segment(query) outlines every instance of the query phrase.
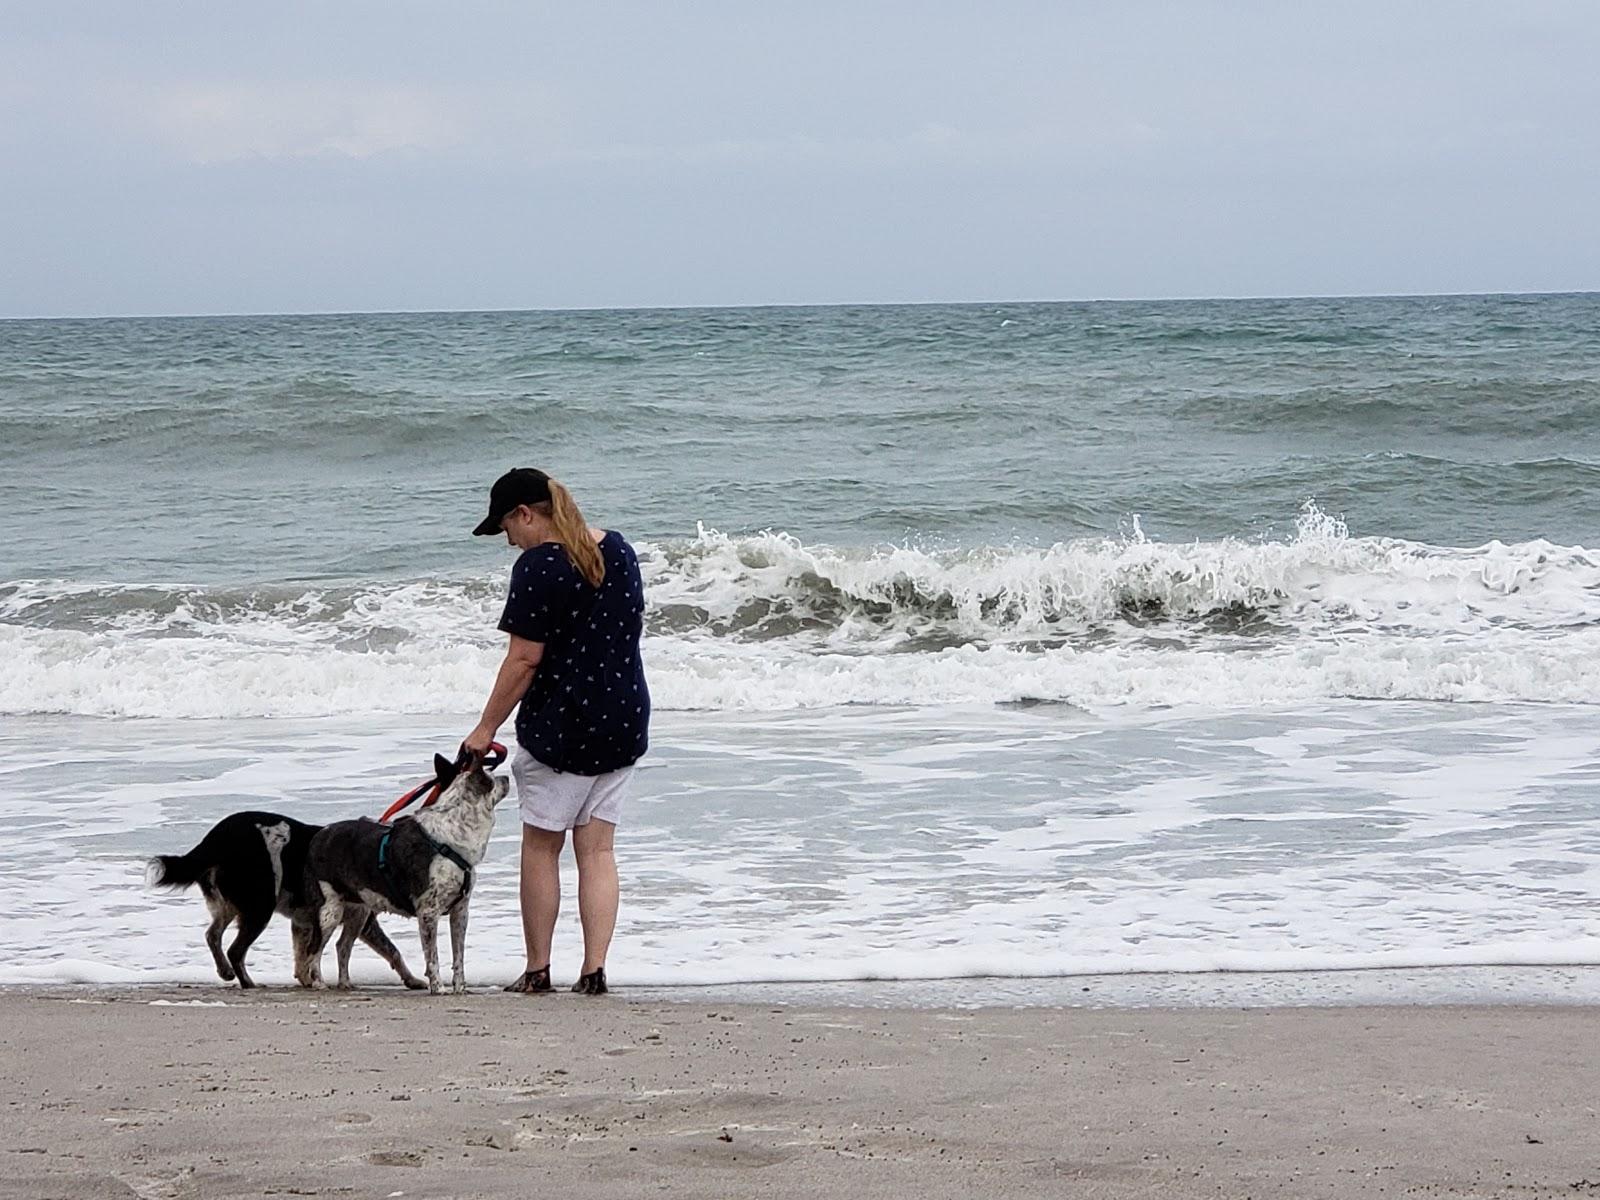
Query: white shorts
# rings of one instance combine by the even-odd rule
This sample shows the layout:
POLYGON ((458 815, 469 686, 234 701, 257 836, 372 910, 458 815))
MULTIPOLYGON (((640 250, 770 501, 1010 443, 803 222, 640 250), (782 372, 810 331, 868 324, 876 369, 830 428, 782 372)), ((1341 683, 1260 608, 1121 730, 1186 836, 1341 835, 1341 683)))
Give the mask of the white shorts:
POLYGON ((595 776, 561 772, 535 759, 519 744, 509 764, 516 782, 521 820, 524 824, 552 832, 562 832, 588 823, 595 818, 614 824, 618 823, 624 795, 634 770, 632 766, 595 776))

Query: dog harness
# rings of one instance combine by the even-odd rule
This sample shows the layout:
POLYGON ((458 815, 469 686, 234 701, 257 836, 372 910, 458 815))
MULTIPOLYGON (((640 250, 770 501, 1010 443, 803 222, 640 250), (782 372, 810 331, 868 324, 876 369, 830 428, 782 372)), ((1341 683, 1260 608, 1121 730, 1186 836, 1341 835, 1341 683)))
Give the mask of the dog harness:
MULTIPOLYGON (((394 875, 388 856, 388 845, 393 832, 393 828, 385 830, 378 844, 378 864, 380 872, 390 887, 390 899, 404 915, 415 916, 415 911, 402 884, 394 875)), ((459 867, 464 874, 460 895, 465 897, 470 891, 473 880, 473 865, 455 848, 433 838, 420 825, 413 822, 415 830, 438 856, 442 856, 459 867)))

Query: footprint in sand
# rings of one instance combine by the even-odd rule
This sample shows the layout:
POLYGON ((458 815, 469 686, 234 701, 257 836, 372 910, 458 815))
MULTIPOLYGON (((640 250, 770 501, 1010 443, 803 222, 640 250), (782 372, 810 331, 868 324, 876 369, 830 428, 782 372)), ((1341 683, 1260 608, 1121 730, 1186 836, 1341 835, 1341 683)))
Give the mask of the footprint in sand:
POLYGON ((138 1176, 119 1174, 114 1177, 140 1200, 173 1200, 188 1193, 194 1171, 194 1167, 186 1167, 158 1176, 142 1175, 138 1176))
POLYGON ((381 1166, 418 1168, 423 1165, 424 1160, 421 1154, 410 1151, 391 1150, 375 1152, 365 1156, 365 1161, 371 1165, 381 1166))

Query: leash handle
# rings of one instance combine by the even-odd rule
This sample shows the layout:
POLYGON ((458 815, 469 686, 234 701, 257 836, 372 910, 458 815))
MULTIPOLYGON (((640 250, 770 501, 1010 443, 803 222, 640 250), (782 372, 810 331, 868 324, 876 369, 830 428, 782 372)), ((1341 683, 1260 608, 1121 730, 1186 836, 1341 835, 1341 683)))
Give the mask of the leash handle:
POLYGON ((459 769, 472 769, 475 760, 484 770, 493 770, 503 765, 507 756, 507 748, 499 742, 490 741, 487 753, 480 756, 466 750, 464 746, 458 749, 456 765, 459 769))

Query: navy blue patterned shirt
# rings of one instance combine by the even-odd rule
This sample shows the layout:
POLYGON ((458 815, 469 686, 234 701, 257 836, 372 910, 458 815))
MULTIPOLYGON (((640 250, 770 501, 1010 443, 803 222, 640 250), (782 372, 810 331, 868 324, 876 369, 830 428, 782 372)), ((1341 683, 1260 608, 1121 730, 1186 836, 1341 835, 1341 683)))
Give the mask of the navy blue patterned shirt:
POLYGON ((597 776, 635 763, 647 749, 650 703, 640 651, 644 609, 643 586, 635 551, 618 532, 608 531, 599 545, 605 564, 605 577, 597 590, 576 571, 559 543, 545 543, 525 550, 514 565, 500 630, 544 645, 543 655, 517 713, 517 740, 535 759, 560 771, 597 776))

